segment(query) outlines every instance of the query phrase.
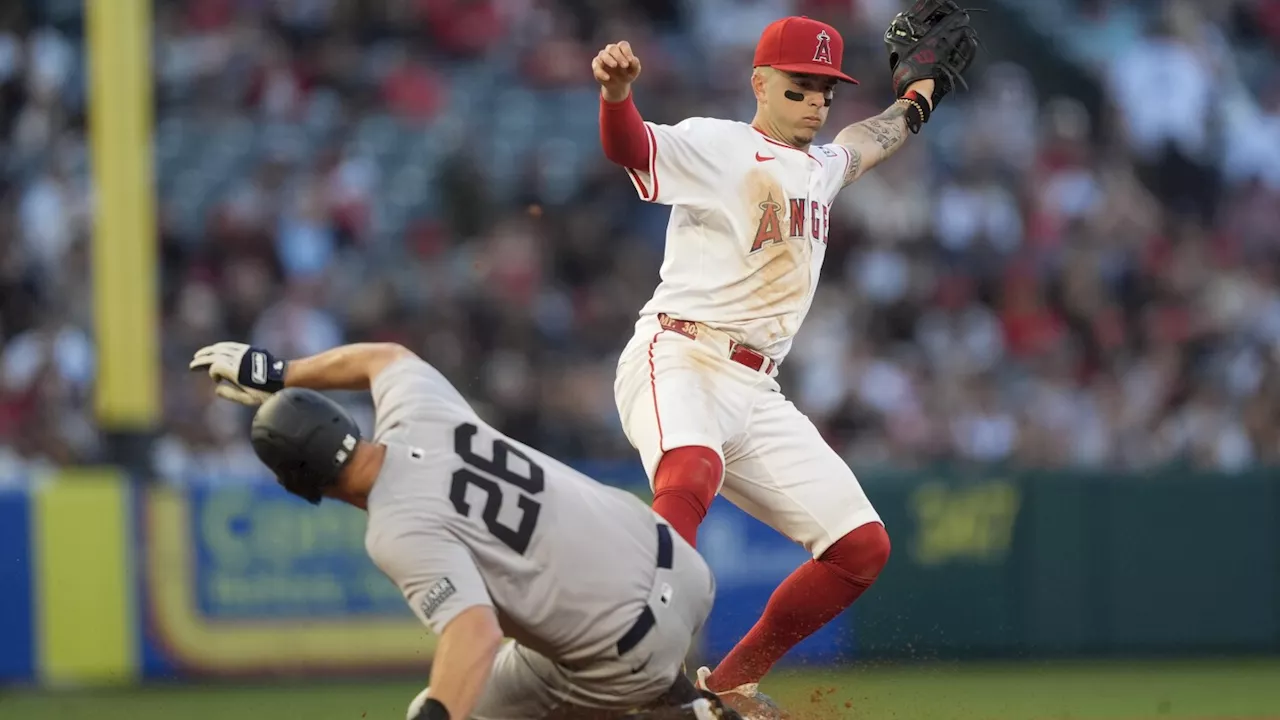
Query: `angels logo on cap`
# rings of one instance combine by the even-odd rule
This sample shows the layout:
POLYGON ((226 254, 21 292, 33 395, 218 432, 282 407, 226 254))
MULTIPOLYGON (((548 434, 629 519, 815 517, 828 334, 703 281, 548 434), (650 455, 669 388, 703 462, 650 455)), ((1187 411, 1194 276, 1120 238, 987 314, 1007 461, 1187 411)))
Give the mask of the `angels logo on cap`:
POLYGON ((832 62, 831 55, 830 37, 825 30, 821 30, 817 35, 817 44, 813 58, 813 62, 821 62, 831 66, 832 62))

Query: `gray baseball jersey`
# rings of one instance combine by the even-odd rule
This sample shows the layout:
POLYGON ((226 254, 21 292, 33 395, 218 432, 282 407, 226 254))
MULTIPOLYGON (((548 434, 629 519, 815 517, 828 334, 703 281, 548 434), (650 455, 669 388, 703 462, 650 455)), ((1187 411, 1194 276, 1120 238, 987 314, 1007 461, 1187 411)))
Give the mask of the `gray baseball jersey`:
POLYGON ((370 557, 401 589, 414 613, 438 634, 461 611, 477 605, 494 607, 506 635, 551 660, 566 662, 602 657, 631 626, 652 598, 658 549, 656 528, 660 518, 635 495, 596 482, 543 453, 508 438, 486 425, 442 374, 420 359, 408 358, 393 363, 376 377, 371 387, 376 407, 375 441, 388 445, 386 460, 369 497, 366 545, 370 557))

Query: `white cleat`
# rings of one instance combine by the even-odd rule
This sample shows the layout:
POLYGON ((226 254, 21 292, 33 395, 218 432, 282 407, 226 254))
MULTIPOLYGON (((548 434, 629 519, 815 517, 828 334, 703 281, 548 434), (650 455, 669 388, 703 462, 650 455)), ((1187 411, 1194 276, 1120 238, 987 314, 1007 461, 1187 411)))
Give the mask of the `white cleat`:
POLYGON ((721 720, 721 715, 712 705, 711 701, 704 698, 694 701, 691 706, 697 720, 721 720))
POLYGON ((726 706, 736 711, 746 720, 782 720, 783 716, 780 709, 773 700, 759 691, 757 683, 747 683, 723 692, 710 691, 705 682, 711 673, 710 669, 704 666, 698 669, 695 685, 698 689, 715 693, 726 706))

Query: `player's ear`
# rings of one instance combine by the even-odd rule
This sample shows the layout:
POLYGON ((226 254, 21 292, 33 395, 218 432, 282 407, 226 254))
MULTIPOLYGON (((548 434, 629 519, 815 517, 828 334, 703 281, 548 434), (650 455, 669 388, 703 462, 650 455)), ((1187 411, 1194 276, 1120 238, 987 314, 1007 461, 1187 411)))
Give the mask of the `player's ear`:
POLYGON ((753 92, 758 103, 767 104, 768 68, 754 68, 751 77, 751 81, 753 92))

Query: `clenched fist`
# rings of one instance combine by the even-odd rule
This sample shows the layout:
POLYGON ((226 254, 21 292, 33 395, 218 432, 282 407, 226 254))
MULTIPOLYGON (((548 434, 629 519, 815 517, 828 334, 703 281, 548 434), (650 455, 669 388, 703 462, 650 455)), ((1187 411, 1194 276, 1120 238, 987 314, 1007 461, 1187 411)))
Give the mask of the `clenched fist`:
POLYGON ((628 96, 631 83, 637 79, 641 71, 641 63, 633 53, 627 40, 605 46, 592 61, 593 74, 602 87, 602 95, 608 102, 620 102, 628 96))

